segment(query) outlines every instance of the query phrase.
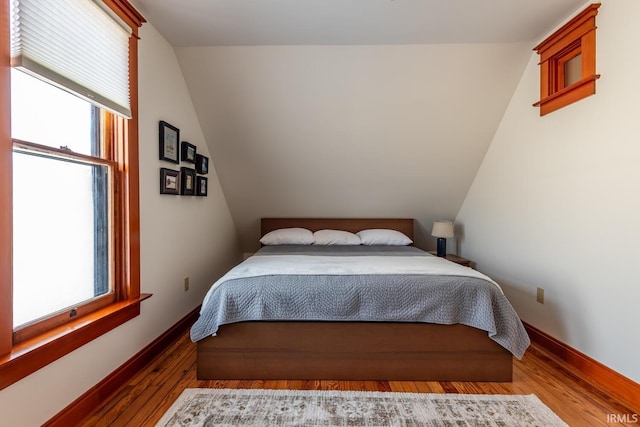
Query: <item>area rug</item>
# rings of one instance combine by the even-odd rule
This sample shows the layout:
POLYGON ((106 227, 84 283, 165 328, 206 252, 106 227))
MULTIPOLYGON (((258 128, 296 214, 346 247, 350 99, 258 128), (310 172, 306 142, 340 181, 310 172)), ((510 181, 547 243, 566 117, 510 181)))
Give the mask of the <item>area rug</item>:
POLYGON ((211 389, 186 389, 156 425, 164 427, 185 426, 405 426, 502 426, 507 427, 528 426, 552 427, 567 425, 534 395, 419 394, 415 393, 281 390, 211 389))

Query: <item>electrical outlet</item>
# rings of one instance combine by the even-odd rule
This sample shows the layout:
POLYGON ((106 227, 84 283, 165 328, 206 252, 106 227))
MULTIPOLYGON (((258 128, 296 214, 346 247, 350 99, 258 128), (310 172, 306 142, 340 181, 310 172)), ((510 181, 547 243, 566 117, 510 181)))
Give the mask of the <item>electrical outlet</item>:
POLYGON ((184 290, 185 292, 189 290, 190 283, 189 282, 189 277, 185 277, 184 280, 184 290))
POLYGON ((544 304, 544 288, 538 287, 537 288, 537 302, 544 304))

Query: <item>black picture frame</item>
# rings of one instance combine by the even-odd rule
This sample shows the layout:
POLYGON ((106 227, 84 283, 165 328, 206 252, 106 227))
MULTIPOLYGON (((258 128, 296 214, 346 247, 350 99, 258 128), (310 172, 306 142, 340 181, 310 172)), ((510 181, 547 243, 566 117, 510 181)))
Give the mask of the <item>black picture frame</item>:
POLYGON ((181 167, 181 195, 194 195, 196 186, 196 173, 195 169, 185 167, 181 167))
POLYGON ((177 164, 180 162, 180 149, 179 145, 180 137, 180 130, 174 126, 164 121, 159 121, 159 159, 177 164))
POLYGON ((196 195, 199 196, 205 196, 206 198, 208 191, 208 178, 206 177, 201 176, 197 176, 196 181, 196 195))
POLYGON ((204 175, 208 174, 208 164, 209 160, 208 157, 198 154, 196 154, 196 170, 198 174, 204 174, 204 175))
POLYGON ((196 164, 196 159, 197 147, 194 145, 186 141, 182 141, 181 146, 181 159, 183 162, 196 164))
POLYGON ((160 194, 178 195, 180 190, 180 172, 176 170, 165 168, 160 168, 160 194))

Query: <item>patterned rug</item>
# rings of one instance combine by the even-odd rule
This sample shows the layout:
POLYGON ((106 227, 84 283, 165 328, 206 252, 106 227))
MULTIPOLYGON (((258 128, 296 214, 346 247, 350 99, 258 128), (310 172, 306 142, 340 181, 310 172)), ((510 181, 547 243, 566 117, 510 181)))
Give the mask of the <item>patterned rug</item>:
POLYGON ((316 391, 221 389, 185 389, 156 426, 344 426, 500 426, 508 427, 527 426, 553 427, 567 425, 534 395, 489 395, 400 393, 382 392, 316 391))

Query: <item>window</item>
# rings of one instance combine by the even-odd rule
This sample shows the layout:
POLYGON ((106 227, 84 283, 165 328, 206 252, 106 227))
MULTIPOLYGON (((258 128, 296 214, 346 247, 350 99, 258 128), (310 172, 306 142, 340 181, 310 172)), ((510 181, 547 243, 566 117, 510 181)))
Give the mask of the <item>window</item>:
POLYGON ((38 20, 42 13, 51 24, 50 15, 41 9, 70 7, 75 11, 90 10, 86 19, 67 13, 57 13, 64 19, 58 24, 66 30, 88 31, 92 34, 82 38, 106 42, 110 46, 97 48, 96 62, 74 75, 88 60, 66 56, 64 48, 58 56, 49 53, 67 45, 68 36, 61 36, 60 41, 45 35, 46 41, 59 44, 49 49, 27 29, 24 49, 16 53, 15 44, 9 45, 13 17, 10 3, 17 0, 0 0, 0 171, 0 200, 3 207, 0 221, 0 389, 5 387, 138 315, 141 300, 139 280, 139 225, 137 143, 137 32, 144 19, 124 0, 107 0, 97 9, 93 0, 21 1, 21 25, 28 25, 31 18, 37 30, 43 29, 38 20), (103 74, 105 57, 110 64, 118 61, 126 66, 103 74), (29 37, 34 37, 38 51, 31 49, 29 37), (102 30, 93 22, 94 17, 102 22, 102 30), (43 53, 48 61, 37 60, 43 53), (100 72, 86 72, 98 67, 100 72))
POLYGON ((86 311, 88 307, 96 308, 113 302, 116 295, 110 266, 114 264, 112 253, 113 243, 113 184, 116 166, 103 149, 106 144, 101 139, 102 115, 107 113, 87 101, 20 71, 12 69, 11 80, 13 159, 13 315, 14 343, 37 333, 45 320, 50 324, 59 324, 86 311))
POLYGON ((592 4, 533 49, 540 55, 540 100, 533 105, 540 108, 540 116, 545 115, 595 93, 596 87, 596 80, 601 76, 595 73, 595 45, 596 25, 595 20, 600 4, 592 4))

